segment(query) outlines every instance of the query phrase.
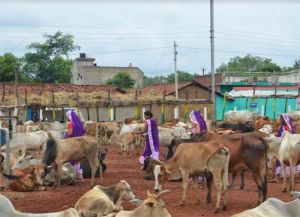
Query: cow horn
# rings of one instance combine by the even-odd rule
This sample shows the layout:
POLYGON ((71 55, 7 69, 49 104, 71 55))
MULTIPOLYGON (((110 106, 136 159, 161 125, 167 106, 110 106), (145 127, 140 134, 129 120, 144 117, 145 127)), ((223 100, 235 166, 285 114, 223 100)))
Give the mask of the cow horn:
POLYGON ((150 196, 151 194, 149 190, 147 190, 147 196, 150 196))
POLYGON ((158 198, 162 195, 166 193, 173 192, 170 190, 164 190, 162 191, 157 194, 157 198, 158 198))

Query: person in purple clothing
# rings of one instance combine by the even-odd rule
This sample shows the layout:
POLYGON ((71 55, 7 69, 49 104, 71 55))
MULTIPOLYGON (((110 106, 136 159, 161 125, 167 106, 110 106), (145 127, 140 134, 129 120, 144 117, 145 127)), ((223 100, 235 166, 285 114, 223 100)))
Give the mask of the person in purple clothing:
POLYGON ((149 111, 145 111, 144 114, 146 120, 145 121, 145 126, 143 131, 141 132, 136 133, 138 134, 142 134, 146 133, 146 144, 144 152, 141 157, 140 155, 139 162, 144 165, 144 161, 146 157, 151 157, 152 159, 159 160, 159 135, 157 123, 155 119, 153 118, 153 114, 149 111))
POLYGON ((205 121, 200 112, 195 110, 192 110, 190 114, 189 113, 190 120, 193 124, 192 132, 194 136, 195 135, 200 134, 200 132, 207 131, 207 126, 205 121))
MULTIPOLYGON (((85 135, 85 130, 83 124, 78 116, 74 110, 68 110, 70 111, 66 112, 66 116, 68 120, 68 121, 67 134, 66 132, 65 138, 78 137, 85 135)), ((73 164, 72 162, 72 164, 78 173, 76 175, 78 179, 83 180, 83 175, 82 177, 83 171, 81 168, 80 163, 76 164, 77 163, 73 164)))

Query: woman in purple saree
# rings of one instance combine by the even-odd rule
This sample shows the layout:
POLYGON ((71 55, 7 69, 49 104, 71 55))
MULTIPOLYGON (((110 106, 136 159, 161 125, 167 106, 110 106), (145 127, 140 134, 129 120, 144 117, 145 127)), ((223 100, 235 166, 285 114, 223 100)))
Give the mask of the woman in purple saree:
POLYGON ((139 161, 142 164, 144 164, 144 161, 146 157, 151 157, 152 159, 159 160, 159 135, 157 123, 155 119, 154 120, 153 115, 150 111, 146 111, 145 113, 144 111, 145 121, 145 127, 143 131, 138 133, 138 134, 142 134, 146 133, 146 146, 143 154, 140 156, 139 161))
POLYGON ((207 126, 205 121, 200 112, 195 110, 192 110, 190 114, 189 113, 190 120, 193 124, 193 128, 192 131, 193 135, 200 134, 200 132, 207 131, 207 126))
MULTIPOLYGON (((68 110, 70 111, 66 112, 66 116, 69 122, 68 123, 67 134, 66 132, 65 138, 78 137, 82 136, 85 134, 85 130, 81 121, 78 116, 74 110, 68 110)), ((72 162, 72 164, 74 167, 76 169, 78 178, 82 180, 83 179, 82 175, 83 171, 80 166, 80 163, 76 164, 77 163, 73 164, 72 162)))

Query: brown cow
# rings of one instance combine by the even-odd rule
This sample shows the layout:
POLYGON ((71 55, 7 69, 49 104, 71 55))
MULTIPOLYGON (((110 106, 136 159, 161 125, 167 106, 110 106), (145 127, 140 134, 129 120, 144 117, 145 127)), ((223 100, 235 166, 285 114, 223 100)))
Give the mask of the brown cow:
POLYGON ((201 141, 217 141, 223 144, 229 149, 231 155, 230 160, 229 168, 229 172, 233 174, 233 177, 239 172, 246 170, 250 170, 252 172, 254 181, 256 182, 258 189, 258 196, 259 194, 258 204, 259 204, 266 200, 267 186, 267 157, 268 145, 261 133, 256 132, 246 133, 240 133, 225 135, 220 136, 212 133, 207 132, 202 135, 201 141))
MULTIPOLYGON (((79 162, 84 159, 88 159, 89 164, 91 168, 91 172, 92 176, 91 181, 91 188, 94 184, 94 180, 97 169, 99 165, 98 155, 99 155, 100 142, 95 138, 91 136, 84 136, 80 137, 69 138, 57 141, 51 138, 47 141, 47 145, 42 162, 46 165, 49 166, 54 163, 54 168, 56 171, 56 184, 60 187, 60 179, 59 179, 62 167, 63 164, 67 162, 79 162)), ((102 169, 100 165, 100 177, 102 177, 102 169)))

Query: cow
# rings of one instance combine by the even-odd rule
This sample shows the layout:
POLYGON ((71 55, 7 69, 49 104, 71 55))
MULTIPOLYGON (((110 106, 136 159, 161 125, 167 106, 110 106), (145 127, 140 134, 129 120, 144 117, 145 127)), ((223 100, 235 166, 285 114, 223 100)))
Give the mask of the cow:
POLYGON ((135 199, 135 195, 133 193, 129 184, 125 180, 121 180, 116 184, 112 186, 106 187, 98 185, 84 194, 75 204, 75 208, 78 212, 81 217, 98 217, 107 215, 114 212, 117 212, 123 209, 121 205, 125 199, 129 201, 135 199))
POLYGON ((280 200, 276 198, 269 198, 269 199, 257 207, 249 210, 244 211, 241 213, 231 216, 234 217, 294 217, 299 216, 300 210, 300 200, 298 199, 295 200, 287 203, 280 200))
MULTIPOLYGON (((53 164, 56 171, 56 184, 60 187, 60 179, 59 179, 61 172, 63 163, 70 162, 79 162, 84 159, 88 159, 89 164, 91 168, 92 175, 91 182, 91 188, 94 184, 94 180, 97 169, 99 165, 98 155, 99 155, 100 142, 95 138, 91 136, 84 136, 78 137, 69 138, 57 141, 52 138, 48 138, 47 145, 42 161, 45 165, 49 166, 53 164)), ((102 173, 100 167, 100 178, 102 173)))
MULTIPOLYGON (((75 183, 75 179, 76 171, 74 167, 69 163, 65 163, 62 167, 62 172, 60 176, 60 180, 61 184, 66 185, 71 185, 75 183)), ((13 171, 17 169, 23 169, 27 167, 32 165, 34 166, 42 163, 41 159, 37 159, 32 156, 26 153, 20 157, 14 165, 13 164, 12 171, 13 171)), ((47 173, 43 179, 43 185, 49 186, 54 184, 55 180, 55 174, 53 169, 49 169, 48 168, 47 173)))
POLYGON ((295 169, 296 165, 300 163, 300 138, 299 134, 291 134, 287 131, 284 131, 282 135, 281 136, 282 139, 281 144, 279 150, 279 160, 281 164, 283 177, 283 182, 282 191, 284 192, 288 191, 286 189, 286 166, 290 164, 290 191, 294 191, 295 189, 295 169))
POLYGON ((223 147, 221 143, 204 142, 202 143, 183 143, 179 145, 173 157, 161 165, 156 165, 154 173, 155 175, 155 191, 161 191, 164 183, 168 180, 169 177, 176 178, 182 178, 183 188, 182 198, 180 204, 181 205, 185 205, 186 193, 188 185, 189 175, 193 178, 197 202, 201 202, 197 190, 198 186, 198 177, 201 172, 205 172, 210 171, 213 175, 213 179, 217 189, 217 197, 216 206, 214 211, 215 213, 219 211, 221 198, 222 194, 224 196, 223 205, 223 209, 227 209, 227 198, 228 174, 228 168, 230 156, 228 149, 225 147, 223 147))
POLYGON ((55 122, 41 122, 39 123, 39 127, 41 130, 48 131, 65 131, 67 128, 67 123, 61 123, 57 121, 53 121, 55 122))
POLYGON ((259 129, 263 128, 266 124, 268 125, 272 125, 272 121, 268 118, 270 117, 264 117, 260 116, 256 118, 254 125, 255 130, 258 131, 259 131, 259 129))
MULTIPOLYGON (((101 164, 102 171, 102 175, 105 172, 107 167, 105 163, 104 164, 104 160, 108 151, 108 149, 104 147, 101 147, 99 151, 99 164, 100 162, 98 169, 97 167, 96 177, 99 177, 100 175, 100 166, 101 164)), ((83 178, 91 178, 91 169, 87 159, 84 160, 80 162, 80 166, 83 171, 83 178)))
MULTIPOLYGON (((10 148, 14 150, 13 152, 20 149, 24 151, 28 151, 26 150, 33 151, 39 151, 44 150, 45 145, 48 139, 48 134, 44 131, 41 130, 39 131, 27 133, 18 133, 14 134, 14 135, 10 142, 10 148)), ((7 148, 4 146, 3 145, 2 150, 4 150, 7 148)))
POLYGON ((258 200, 258 204, 262 203, 266 199, 267 189, 267 163, 268 143, 262 134, 258 132, 242 133, 231 134, 225 135, 219 135, 209 132, 205 132, 201 134, 199 141, 216 141, 221 143, 229 149, 231 155, 230 159, 229 168, 229 172, 233 174, 233 180, 237 173, 241 172, 245 170, 249 170, 253 173, 253 178, 257 186, 259 199, 258 200))
POLYGON ((225 122, 219 123, 218 122, 217 127, 225 129, 231 129, 231 130, 243 133, 249 132, 253 132, 254 130, 253 125, 251 121, 247 121, 249 122, 241 123, 235 123, 225 122))
POLYGON ((3 176, 10 180, 11 180, 10 184, 9 186, 11 190, 20 192, 24 192, 38 190, 46 190, 46 188, 42 187, 42 183, 39 178, 44 174, 45 169, 43 165, 36 165, 34 166, 32 165, 25 168, 18 170, 18 169, 14 171, 12 175, 9 175, 2 171, 3 176))
POLYGON ((163 162, 155 160, 150 157, 146 157, 144 161, 143 167, 142 170, 145 171, 144 179, 149 180, 154 180, 154 171, 155 165, 162 165, 163 163, 163 162))
POLYGON ((171 192, 168 190, 164 190, 157 194, 150 194, 149 190, 148 192, 147 190, 147 197, 140 206, 135 209, 131 211, 121 211, 114 216, 116 217, 171 217, 170 213, 168 211, 165 207, 165 203, 160 198, 164 193, 171 192))
POLYGON ((0 216, 7 217, 80 217, 78 213, 74 208, 70 208, 66 210, 58 212, 50 213, 33 214, 31 213, 22 213, 16 210, 9 199, 2 195, 0 195, 0 216))

